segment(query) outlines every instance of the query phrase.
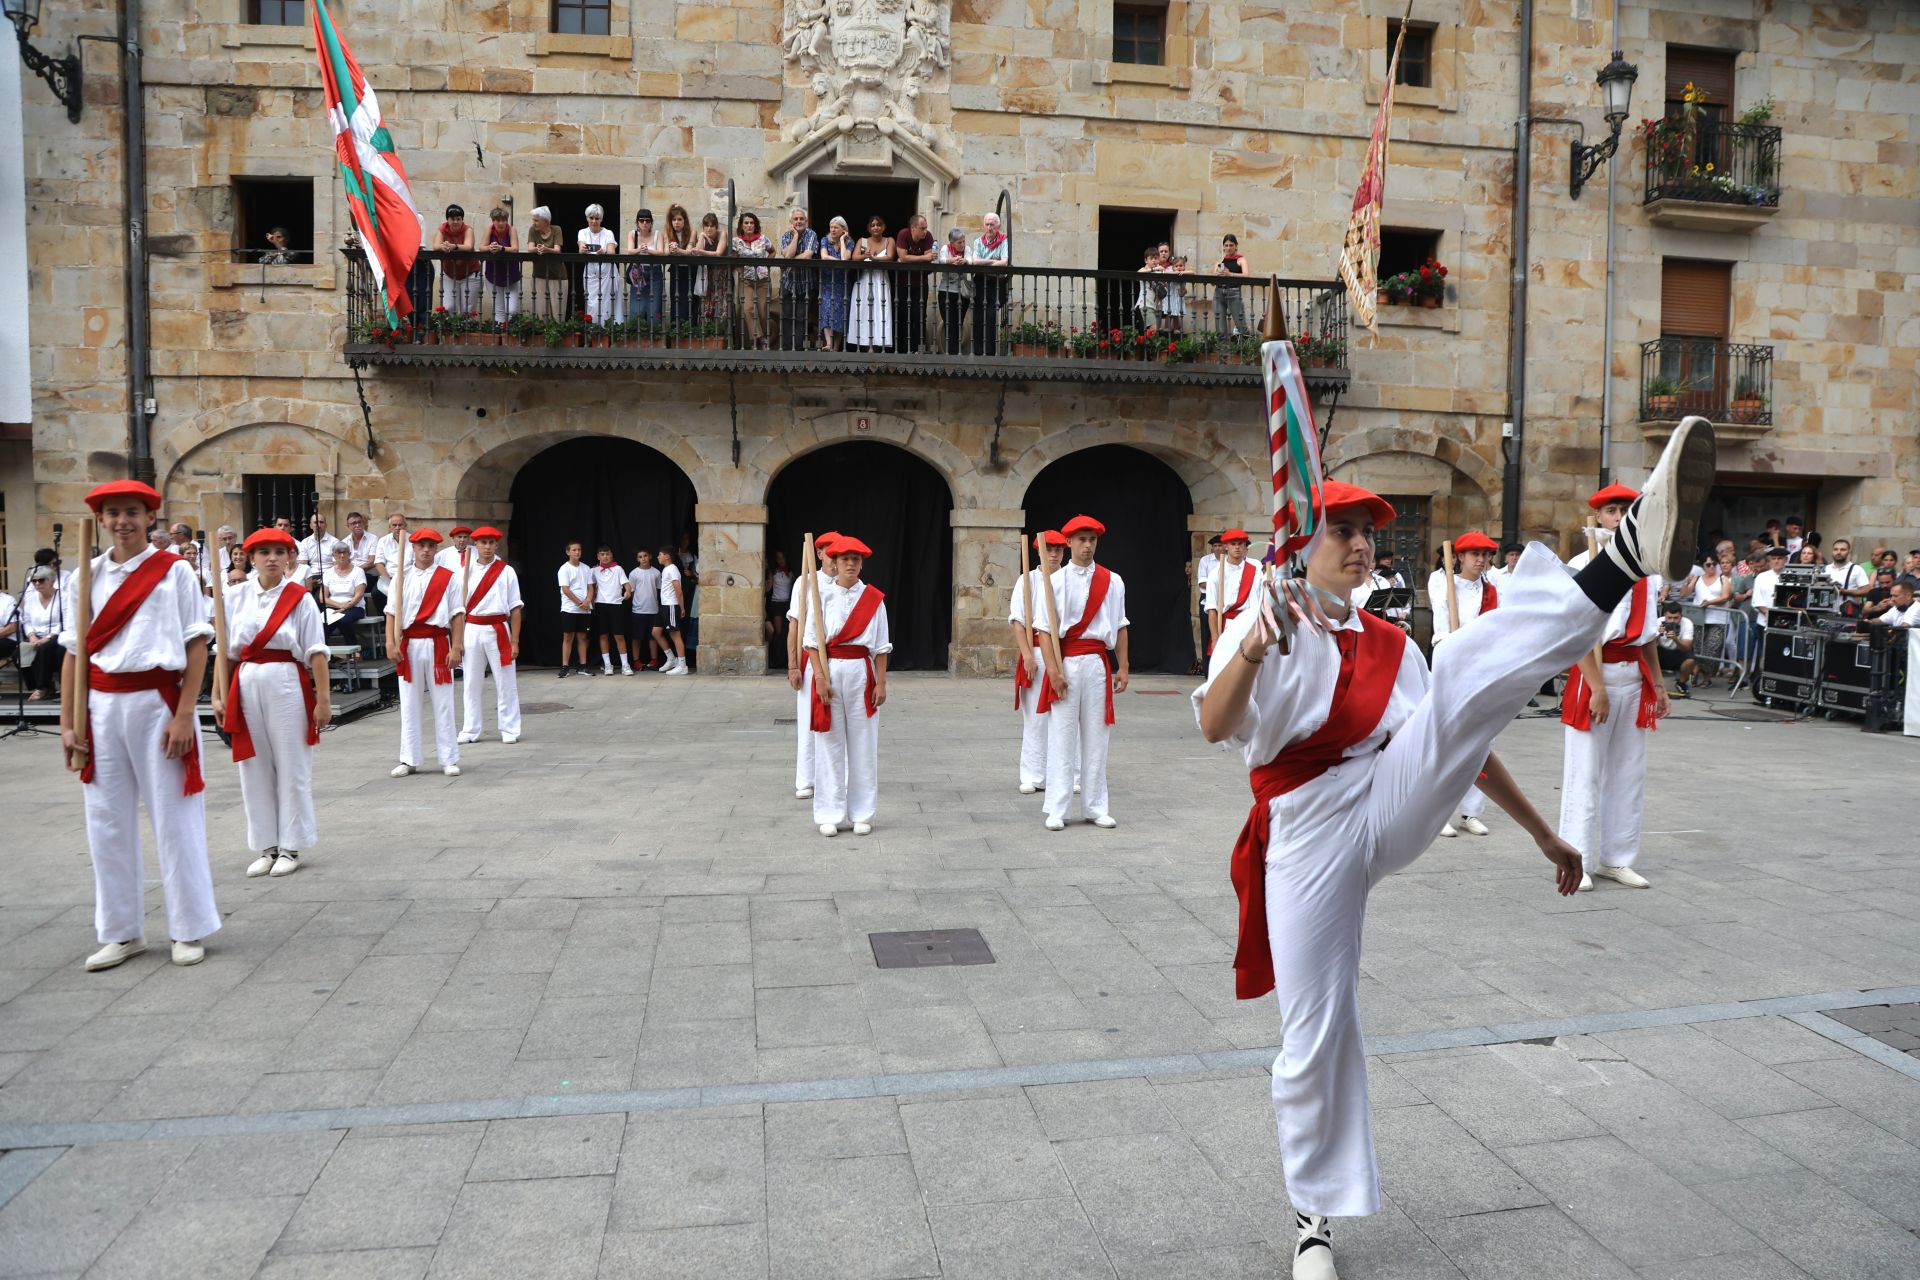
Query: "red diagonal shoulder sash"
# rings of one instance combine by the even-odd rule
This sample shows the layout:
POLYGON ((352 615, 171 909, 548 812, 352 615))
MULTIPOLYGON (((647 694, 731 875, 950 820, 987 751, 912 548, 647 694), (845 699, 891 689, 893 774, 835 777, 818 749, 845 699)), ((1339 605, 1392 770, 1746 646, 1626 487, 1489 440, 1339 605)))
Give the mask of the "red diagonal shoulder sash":
POLYGON ((1479 613, 1484 614, 1493 610, 1498 607, 1498 593, 1496 585, 1489 574, 1481 577, 1482 591, 1479 613))
POLYGON ((86 651, 89 657, 99 654, 123 629, 164 579, 174 563, 184 562, 173 552, 156 550, 148 559, 132 571, 91 622, 86 636, 86 651))
MULTIPOLYGON (((1641 639, 1645 624, 1649 593, 1647 579, 1635 581, 1629 597, 1630 603, 1623 638, 1602 644, 1602 662, 1635 662, 1640 666, 1641 685, 1636 714, 1636 728, 1651 730, 1656 727, 1657 691, 1652 674, 1640 651, 1641 639)), ((1562 694, 1561 717, 1563 724, 1582 732, 1590 732, 1592 727, 1591 690, 1579 666, 1570 668, 1568 682, 1562 694)))
POLYGON ((242 664, 292 663, 299 674, 308 722, 307 743, 316 746, 319 736, 315 716, 317 698, 310 671, 303 663, 303 655, 297 655, 290 650, 271 648, 270 643, 303 600, 311 602, 311 594, 289 580, 282 585, 281 592, 261 629, 251 641, 234 655, 226 701, 224 727, 232 740, 232 758, 237 762, 253 758, 256 750, 240 696, 241 668, 242 664))
POLYGON ((469 594, 467 602, 471 614, 473 602, 484 600, 489 592, 502 575, 505 567, 505 561, 497 556, 483 572, 482 577, 469 594))
POLYGON ((1256 574, 1253 564, 1249 562, 1243 562, 1239 591, 1232 605, 1226 608, 1223 613, 1223 621, 1230 621, 1236 618, 1244 608, 1250 596, 1256 574))
POLYGON ((449 665, 449 629, 427 622, 437 610, 453 578, 452 570, 443 564, 433 570, 423 591, 421 601, 413 622, 403 628, 400 652, 394 657, 396 673, 400 679, 412 681, 410 641, 416 638, 432 639, 434 648, 432 680, 436 684, 449 684, 453 680, 449 665))
MULTIPOLYGON (((1083 635, 1098 615, 1110 588, 1112 573, 1107 567, 1096 564, 1090 582, 1088 595, 1081 617, 1064 631, 1060 639, 1062 657, 1098 655, 1104 657, 1107 647, 1104 642, 1086 640, 1083 635)), ((1056 700, 1050 680, 1043 680, 1036 709, 1037 713, 1047 713, 1056 700)), ((1106 674, 1106 697, 1105 724, 1115 723, 1112 698, 1112 675, 1109 667, 1106 674)))
POLYGON ((1310 782, 1342 761, 1345 751, 1373 734, 1387 708, 1404 655, 1406 636, 1398 627, 1362 612, 1360 631, 1341 630, 1333 635, 1340 651, 1340 664, 1326 722, 1307 738, 1283 748, 1274 759, 1249 771, 1254 802, 1232 852, 1230 873, 1240 904, 1240 927, 1234 962, 1237 998, 1254 999, 1274 990, 1275 980, 1266 916, 1265 866, 1272 800, 1310 782))
POLYGON ((428 621, 437 610, 453 578, 452 570, 446 566, 439 566, 434 569, 423 592, 420 605, 410 626, 434 625, 428 621))
MULTIPOLYGON (((840 629, 827 642, 828 658, 864 659, 866 664, 866 678, 863 701, 866 715, 872 718, 877 712, 875 684, 876 678, 869 649, 853 642, 866 631, 884 601, 884 594, 869 584, 861 592, 840 629)), ((810 728, 818 733, 831 731, 831 709, 821 696, 816 682, 813 688, 810 713, 810 728)))
MULTIPOLYGON (((170 551, 157 550, 131 572, 90 623, 86 638, 86 654, 89 659, 100 653, 129 622, 181 558, 170 551)), ((185 672, 154 669, 139 672, 111 673, 101 671, 89 662, 88 686, 98 692, 135 692, 151 690, 159 693, 170 712, 177 712, 185 672)), ((183 760, 183 795, 192 796, 205 790, 196 733, 195 743, 183 760)), ((89 751, 79 778, 87 785, 94 781, 97 752, 89 751)), ((93 727, 89 716, 88 741, 94 741, 93 727)))

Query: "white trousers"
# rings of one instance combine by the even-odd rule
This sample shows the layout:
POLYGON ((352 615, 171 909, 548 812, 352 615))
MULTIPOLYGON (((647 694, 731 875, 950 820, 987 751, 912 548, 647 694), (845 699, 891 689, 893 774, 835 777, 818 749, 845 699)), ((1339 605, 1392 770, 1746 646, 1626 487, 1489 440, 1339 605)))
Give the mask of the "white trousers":
POLYGON ((240 700, 255 747, 255 756, 237 764, 247 823, 248 848, 258 853, 272 847, 291 852, 311 850, 317 844, 317 825, 311 786, 313 749, 307 742, 307 715, 298 668, 286 663, 261 664, 247 663, 240 665, 240 700))
POLYGON ((620 283, 616 268, 610 265, 597 264, 584 267, 583 280, 586 297, 585 311, 596 322, 615 322, 623 320, 623 297, 625 290, 620 283))
POLYGON ((1610 707, 1608 719, 1585 732, 1565 727, 1559 836, 1580 851, 1584 867, 1590 872, 1595 864, 1630 868, 1638 858, 1644 806, 1647 745, 1650 732, 1636 726, 1642 677, 1637 663, 1603 663, 1602 676, 1610 707))
POLYGON ((438 759, 442 766, 459 763, 459 750, 455 726, 454 685, 433 682, 433 643, 430 637, 406 640, 413 679, 398 681, 401 719, 400 762, 418 768, 422 762, 421 695, 423 686, 429 691, 438 759))
POLYGON ((522 730, 517 687, 517 663, 503 665, 497 635, 492 624, 467 625, 465 632, 463 665, 464 735, 477 738, 484 732, 484 715, 482 704, 483 673, 490 669, 495 682, 497 727, 502 735, 518 736, 522 730))
POLYGON ((477 273, 457 279, 442 272, 442 305, 450 312, 459 317, 479 310, 483 277, 477 273))
POLYGON ((139 807, 143 802, 154 829, 170 938, 185 941, 202 939, 221 929, 221 920, 214 898, 207 848, 203 794, 184 796, 185 764, 165 757, 163 735, 172 714, 158 691, 122 693, 91 692, 88 701, 95 780, 83 787, 85 819, 96 884, 96 937, 102 944, 144 938, 145 903, 139 807))
MULTIPOLYGON (((813 814, 815 825, 872 821, 877 805, 877 756, 879 716, 867 717, 864 702, 867 667, 864 659, 829 659, 832 723, 831 731, 814 735, 813 814)), ((808 690, 810 696, 812 675, 809 667, 808 690)))
POLYGON ((1487 797, 1475 786, 1469 789, 1459 808, 1459 814, 1464 817, 1478 817, 1484 812, 1487 802, 1487 797))
POLYGON ((796 713, 798 733, 796 760, 795 791, 803 790, 814 786, 814 734, 810 727, 810 708, 809 703, 812 674, 812 661, 803 653, 803 686, 796 694, 796 713))
POLYGON ((1022 733, 1018 767, 1020 784, 1037 787, 1045 786, 1049 719, 1037 712, 1039 693, 1047 678, 1046 669, 1039 646, 1035 646, 1028 655, 1027 664, 1033 684, 1019 692, 1019 708, 1022 724, 1022 733))
POLYGON ((1063 657, 1067 688, 1066 697, 1056 700, 1045 717, 1047 724, 1044 813, 1048 816, 1068 819, 1077 771, 1082 809, 1088 819, 1108 815, 1107 757, 1111 727, 1105 723, 1107 665, 1100 654, 1063 657))
POLYGON ((486 285, 491 321, 497 325, 503 324, 514 316, 518 309, 520 287, 518 282, 504 285, 497 285, 490 282, 486 285))
POLYGON ((1566 668, 1597 641, 1607 621, 1545 546, 1529 547, 1499 608, 1456 635, 1435 654, 1430 692, 1380 752, 1351 759, 1271 803, 1265 890, 1283 1045, 1273 1069, 1272 1092, 1288 1192, 1295 1208, 1310 1215, 1353 1216, 1375 1213, 1380 1202, 1358 1002, 1362 934, 1367 894, 1381 879, 1408 866, 1431 844, 1477 776, 1494 741, 1549 673, 1566 668))

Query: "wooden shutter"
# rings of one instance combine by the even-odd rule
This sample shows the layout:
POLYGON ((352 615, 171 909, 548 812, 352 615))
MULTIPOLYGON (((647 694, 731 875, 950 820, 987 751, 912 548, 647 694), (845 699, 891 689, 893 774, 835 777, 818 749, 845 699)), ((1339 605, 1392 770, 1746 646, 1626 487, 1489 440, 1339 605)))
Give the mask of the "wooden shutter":
POLYGON ((1732 263, 1664 258, 1662 267, 1661 306, 1661 331, 1664 336, 1685 336, 1726 340, 1729 332, 1732 263))
POLYGON ((1667 50, 1665 100, 1670 103, 1679 103, 1689 82, 1705 95, 1706 103, 1727 107, 1733 105, 1735 52, 1668 45, 1667 50))

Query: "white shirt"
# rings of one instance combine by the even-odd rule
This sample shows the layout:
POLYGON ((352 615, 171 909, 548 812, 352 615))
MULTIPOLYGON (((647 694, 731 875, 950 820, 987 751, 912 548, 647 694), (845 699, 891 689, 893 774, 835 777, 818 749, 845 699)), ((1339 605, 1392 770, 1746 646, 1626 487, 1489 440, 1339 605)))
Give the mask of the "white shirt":
POLYGON ((1731 578, 1727 573, 1720 572, 1710 579, 1702 572, 1696 576, 1692 602, 1705 610, 1705 622, 1709 624, 1723 624, 1729 621, 1729 611, 1725 602, 1717 603, 1724 593, 1727 600, 1731 600, 1731 578))
POLYGON ((450 581, 438 605, 431 615, 424 617, 417 616, 427 588, 440 566, 424 570, 410 566, 406 575, 404 613, 398 593, 389 596, 384 613, 398 618, 402 629, 419 624, 450 628, 453 615, 465 613, 460 574, 450 571, 450 581))
MULTIPOLYGON (((1031 583, 1031 593, 1035 609, 1041 616, 1045 617, 1045 603, 1041 593, 1047 590, 1047 574, 1043 567, 1034 567, 1028 571, 1025 581, 1031 583)), ((1008 618, 1009 623, 1024 625, 1027 621, 1026 612, 1028 592, 1019 582, 1012 589, 1008 618)))
MULTIPOLYGON (((836 582, 821 586, 821 612, 825 615, 826 640, 831 641, 837 637, 859 598, 869 587, 862 581, 857 580, 851 588, 843 588, 836 582)), ((873 657, 892 651, 886 606, 882 602, 864 630, 843 643, 865 646, 873 657)), ((819 619, 810 615, 802 640, 804 646, 812 647, 820 644, 819 619)))
POLYGON ((330 534, 317 534, 301 539, 298 544, 298 557, 308 578, 319 576, 331 564, 332 547, 338 540, 330 534))
MULTIPOLYGON (((1369 573, 1368 581, 1356 589, 1351 599, 1355 608, 1365 608, 1373 592, 1405 588, 1404 578, 1397 571, 1388 573, 1375 569, 1369 573)), ((1412 609, 1410 605, 1384 609, 1382 616, 1395 621, 1404 621, 1410 618, 1412 609)))
POLYGON ((1427 589, 1432 618, 1432 639, 1436 644, 1481 614, 1485 584, 1483 580, 1470 580, 1462 575, 1453 575, 1455 593, 1460 613, 1458 625, 1450 615, 1445 572, 1436 569, 1429 577, 1427 589))
POLYGON ((472 553, 471 546, 464 551, 455 544, 450 543, 435 554, 435 565, 452 568, 457 574, 464 568, 472 553))
POLYGON ((524 607, 516 570, 510 565, 503 565, 499 576, 483 595, 478 593, 478 588, 486 573, 500 558, 483 565, 476 555, 472 568, 472 582, 468 588, 476 593, 466 602, 468 615, 486 615, 509 614, 515 609, 524 607))
POLYGON ((1756 615, 1764 625, 1768 619, 1769 613, 1774 601, 1779 581, 1779 571, 1770 568, 1761 571, 1755 575, 1750 599, 1750 603, 1756 615))
POLYGON ((366 586, 365 572, 356 567, 348 569, 345 574, 339 574, 330 566, 322 576, 324 593, 330 607, 340 610, 347 609, 356 589, 366 586))
MULTIPOLYGON (((790 599, 785 615, 790 619, 796 621, 801 617, 803 609, 810 611, 811 607, 804 584, 798 584, 790 599)), ((833 575, 823 569, 816 573, 822 590, 834 580, 833 575)))
MULTIPOLYGON (((1260 568, 1251 558, 1242 561, 1237 567, 1223 558, 1202 582, 1202 610, 1223 610, 1222 603, 1215 598, 1215 586, 1221 583, 1221 572, 1224 568, 1224 587, 1225 607, 1230 608, 1239 597, 1241 583, 1249 574, 1257 579, 1260 568)), ((1247 602, 1249 607, 1256 603, 1257 587, 1248 587, 1247 602)))
MULTIPOLYGON (((91 660, 103 672, 119 674, 158 669, 185 671, 187 642, 212 636, 213 628, 205 616, 204 597, 198 576, 188 564, 176 561, 119 633, 91 660)), ((96 619, 114 592, 156 551, 150 545, 121 564, 113 564, 110 551, 95 558, 92 563, 90 618, 96 619)), ((58 643, 70 651, 75 651, 74 621, 78 581, 71 582, 63 603, 63 625, 58 643)))
POLYGON ((1797 555, 1804 542, 1804 537, 1796 535, 1786 537, 1784 544, 1789 552, 1790 556, 1797 555))
MULTIPOLYGON (((1291 652, 1283 659, 1274 654, 1257 667, 1245 713, 1225 743, 1240 750, 1249 769, 1272 761, 1285 746, 1304 740, 1323 725, 1329 715, 1340 663, 1335 636, 1315 627, 1298 627, 1291 652)), ((1373 753, 1410 716, 1426 694, 1430 680, 1426 662, 1418 647, 1410 642, 1403 646, 1398 672, 1381 721, 1365 739, 1346 750, 1345 758, 1373 753)), ((1249 610, 1227 625, 1210 661, 1207 681, 1190 695, 1197 719, 1210 686, 1234 656, 1258 616, 1249 610)), ((1353 609, 1337 630, 1356 631, 1363 626, 1360 609, 1353 609)))
POLYGON ((56 625, 56 618, 64 618, 62 594, 56 592, 43 601, 37 589, 30 589, 20 602, 20 629, 17 638, 24 642, 35 636, 53 637, 59 629, 56 625))
POLYGON ((1662 625, 1657 632, 1657 641, 1660 648, 1669 650, 1676 649, 1681 642, 1690 643, 1694 640, 1695 626, 1691 619, 1682 616, 1678 620, 1677 632, 1670 635, 1662 625))
POLYGON ((383 579, 397 576, 400 555, 406 546, 407 532, 403 531, 400 535, 385 534, 380 537, 376 545, 375 555, 378 562, 377 569, 381 572, 383 579))
MULTIPOLYGON (((1603 642, 1608 643, 1622 641, 1643 645, 1653 638, 1658 629, 1659 615, 1658 603, 1662 598, 1664 583, 1660 575, 1649 575, 1646 579, 1647 603, 1640 632, 1633 637, 1626 634, 1633 596, 1631 592, 1616 605, 1610 616, 1603 642)), ((1577 572, 1589 562, 1589 556, 1583 551, 1569 560, 1569 567, 1577 572)), ((1611 534, 1602 530, 1600 536, 1602 547, 1611 534)))
POLYGON ((659 612, 661 571, 650 566, 643 568, 636 567, 628 573, 628 582, 632 589, 631 600, 631 611, 636 614, 650 614, 659 612))
POLYGON ((1877 616, 1868 620, 1871 624, 1898 627, 1920 627, 1920 599, 1917 599, 1903 611, 1897 606, 1892 606, 1877 616))
POLYGON ((593 581, 593 570, 583 562, 576 564, 570 561, 560 566, 557 578, 561 590, 560 603, 561 613, 578 615, 590 612, 586 603, 593 581), (579 604, 567 594, 569 590, 579 599, 579 604))
POLYGON ((19 603, 14 596, 4 591, 0 591, 0 630, 12 625, 17 627, 19 621, 18 612, 19 603))
POLYGON ((335 540, 348 544, 353 565, 368 573, 377 572, 377 562, 381 557, 379 546, 380 540, 369 530, 363 532, 357 540, 350 537, 335 540))
MULTIPOLYGON (((581 228, 577 234, 577 244, 580 252, 587 252, 591 246, 598 246, 600 253, 612 253, 618 251, 618 241, 614 233, 604 227, 596 233, 587 228, 581 228)), ((612 270, 612 264, 607 264, 605 270, 612 270)))
POLYGON ((1222 557, 1219 553, 1209 551, 1198 560, 1195 566, 1196 581, 1201 584, 1202 593, 1204 596, 1205 584, 1210 582, 1217 564, 1222 557))
POLYGON ((670 563, 660 569, 660 581, 659 588, 661 611, 683 607, 681 592, 682 573, 678 565, 670 563))
POLYGON ((1843 565, 1829 563, 1823 567, 1826 575, 1841 591, 1855 590, 1869 585, 1869 578, 1863 566, 1850 562, 1843 565))
POLYGON ((268 620, 282 593, 292 591, 305 596, 269 640, 265 647, 288 650, 304 661, 328 649, 320 613, 303 584, 291 578, 285 578, 270 591, 263 591, 255 580, 226 588, 229 656, 238 654, 252 643, 268 620))
MULTIPOLYGON (((1062 634, 1077 625, 1084 613, 1096 564, 1081 567, 1070 561, 1052 575, 1051 582, 1062 634)), ((1115 647, 1120 630, 1129 625, 1125 608, 1125 588, 1122 576, 1114 572, 1099 612, 1080 635, 1084 639, 1101 642, 1109 648, 1115 647)), ((1033 624, 1038 630, 1047 631, 1049 627, 1046 618, 1036 618, 1033 624)))
POLYGON ((777 605, 784 605, 790 600, 793 584, 793 575, 783 570, 775 570, 771 576, 770 601, 777 605))
POLYGON ((595 592, 594 600, 597 605, 619 604, 623 598, 627 577, 625 570, 617 562, 603 565, 596 563, 591 567, 595 592))

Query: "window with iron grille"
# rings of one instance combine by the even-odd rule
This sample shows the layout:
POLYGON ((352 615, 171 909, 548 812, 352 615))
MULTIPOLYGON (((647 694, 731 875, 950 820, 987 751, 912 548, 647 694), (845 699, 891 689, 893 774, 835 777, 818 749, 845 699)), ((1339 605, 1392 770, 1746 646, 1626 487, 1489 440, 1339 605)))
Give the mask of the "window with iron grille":
POLYGON ((1167 10, 1165 4, 1115 4, 1112 62, 1139 65, 1164 65, 1166 49, 1166 26, 1167 10))
POLYGON ((257 529, 271 527, 278 518, 290 520, 290 530, 296 538, 307 536, 312 516, 319 506, 314 476, 249 474, 243 476, 243 506, 246 522, 242 535, 257 529))
POLYGON ((1396 512, 1395 520, 1376 533, 1376 554, 1392 554, 1395 558, 1395 567, 1407 585, 1419 589, 1424 585, 1426 572, 1431 568, 1431 550, 1428 545, 1430 534, 1432 498, 1428 496, 1382 494, 1396 512))
POLYGON ((297 27, 306 25, 305 0, 249 0, 248 21, 253 24, 297 27))
MULTIPOLYGON (((1405 43, 1401 48, 1395 78, 1397 85, 1419 87, 1432 87, 1433 46, 1436 28, 1432 23, 1410 22, 1405 24, 1405 43)), ((1402 22, 1396 18, 1387 21, 1386 38, 1387 57, 1392 58, 1394 48, 1400 37, 1402 22)))
POLYGON ((552 11, 552 32, 565 34, 606 35, 610 33, 610 0, 554 0, 552 11))

